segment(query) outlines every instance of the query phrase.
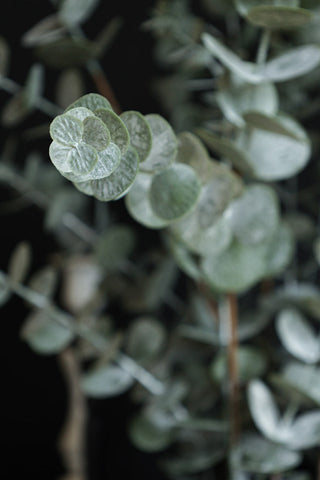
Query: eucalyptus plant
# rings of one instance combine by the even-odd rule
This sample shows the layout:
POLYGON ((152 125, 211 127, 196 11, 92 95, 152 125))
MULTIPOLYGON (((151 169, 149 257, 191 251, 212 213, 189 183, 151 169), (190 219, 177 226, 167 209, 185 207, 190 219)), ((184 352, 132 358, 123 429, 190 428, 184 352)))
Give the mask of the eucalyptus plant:
MULTIPOLYGON (((9 262, 8 271, 0 274, 0 303, 5 303, 14 294, 26 300, 32 309, 20 333, 32 349, 42 354, 72 353, 79 368, 78 385, 88 398, 107 398, 128 392, 139 408, 128 426, 128 435, 137 449, 159 454, 159 466, 169 479, 205 478, 307 480, 320 475, 318 452, 320 441, 320 345, 319 341, 320 293, 317 283, 319 255, 317 186, 319 143, 316 123, 319 103, 320 41, 319 32, 320 12, 318 2, 291 0, 203 0, 197 9, 186 0, 159 1, 143 26, 155 36, 155 59, 167 72, 153 87, 165 104, 162 114, 120 109, 99 62, 102 49, 108 47, 116 23, 108 24, 100 43, 90 45, 80 26, 98 9, 98 1, 63 0, 54 16, 43 20, 24 36, 24 42, 34 48, 40 62, 32 67, 25 86, 20 88, 7 77, 2 64, 0 86, 15 95, 3 112, 3 124, 19 123, 36 107, 53 117, 45 134, 52 141, 41 159, 31 152, 22 171, 6 160, 4 152, 0 167, 0 180, 28 196, 46 210, 45 225, 56 235, 66 260, 60 268, 64 276, 62 301, 55 301, 58 271, 50 264, 27 279, 31 250, 24 242, 17 246, 9 262), (60 107, 42 97, 41 84, 45 60, 63 70, 72 62, 90 73, 97 86, 97 93, 74 92, 70 85, 81 84, 78 70, 64 72, 60 107), (114 304, 128 320, 120 327, 112 314, 114 304), (129 220, 120 222, 117 207, 125 204, 129 220), (95 220, 88 213, 93 204, 96 213, 95 220)), ((8 47, 2 42, 3 59, 8 47)))

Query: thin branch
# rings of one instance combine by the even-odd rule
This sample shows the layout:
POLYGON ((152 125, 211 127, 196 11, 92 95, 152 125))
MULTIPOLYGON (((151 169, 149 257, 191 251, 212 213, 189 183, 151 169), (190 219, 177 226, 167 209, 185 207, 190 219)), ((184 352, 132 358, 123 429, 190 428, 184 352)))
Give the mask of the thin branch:
POLYGON ((228 345, 228 365, 229 371, 230 393, 230 416, 231 422, 230 439, 230 443, 232 447, 237 441, 239 437, 240 431, 239 399, 239 382, 238 361, 237 357, 238 351, 238 307, 236 294, 228 293, 227 298, 228 309, 230 329, 230 339, 228 345))
POLYGON ((85 449, 85 432, 88 413, 85 397, 80 387, 80 365, 73 349, 69 348, 59 354, 60 364, 65 377, 69 392, 69 408, 66 421, 59 440, 58 445, 63 456, 67 473, 61 480, 86 480, 85 449))

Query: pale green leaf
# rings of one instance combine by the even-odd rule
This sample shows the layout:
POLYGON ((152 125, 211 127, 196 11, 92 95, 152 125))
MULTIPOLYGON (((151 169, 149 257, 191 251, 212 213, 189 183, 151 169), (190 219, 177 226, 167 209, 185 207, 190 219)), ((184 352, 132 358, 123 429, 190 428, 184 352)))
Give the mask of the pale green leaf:
POLYGON ((315 69, 320 63, 320 46, 316 45, 303 45, 290 50, 270 60, 265 64, 264 73, 265 78, 271 81, 278 82, 286 81, 306 74, 315 69))
POLYGON ((276 323, 277 331, 281 341, 289 353, 306 363, 316 363, 320 358, 320 342, 317 337, 316 333, 307 320, 298 310, 292 308, 283 310, 278 314, 276 323))
POLYGON ((320 404, 320 368, 313 365, 308 365, 296 362, 292 362, 285 366, 280 378, 280 387, 282 383, 284 384, 295 392, 296 392, 311 400, 319 406, 320 404))
POLYGON ((81 140, 83 132, 83 127, 82 122, 78 119, 71 117, 67 115, 58 115, 52 122, 50 126, 50 134, 53 140, 63 145, 68 146, 73 146, 77 144, 81 140))
POLYGON ((29 287, 34 291, 46 297, 51 297, 54 295, 58 282, 58 273, 57 269, 51 266, 47 266, 33 274, 29 282, 29 287))
POLYGON ((24 89, 25 101, 28 109, 33 109, 36 105, 39 98, 41 97, 44 83, 44 70, 42 64, 34 64, 31 68, 28 74, 24 89))
POLYGON ((312 13, 306 9, 281 6, 261 5, 251 8, 247 13, 247 19, 256 26, 274 30, 289 30, 306 25, 312 19, 312 13))
POLYGON ((281 115, 279 121, 278 116, 273 116, 267 115, 261 112, 251 111, 247 111, 243 116, 244 120, 250 127, 259 129, 267 131, 273 133, 290 137, 295 140, 299 140, 303 138, 303 135, 298 133, 288 126, 281 120, 281 115))
POLYGON ((152 208, 156 215, 168 221, 176 220, 186 214, 195 206, 201 191, 201 183, 195 171, 187 165, 181 164, 175 164, 170 167, 160 172, 154 176, 150 189, 150 200, 152 208))
POLYGON ((177 151, 177 139, 170 125, 164 118, 157 114, 150 114, 145 116, 145 119, 149 124, 152 134, 152 144, 150 152, 146 159, 141 166, 141 169, 148 172, 153 172, 164 169, 170 165, 176 157, 177 151))
POLYGON ((269 238, 277 229, 279 222, 279 204, 275 193, 272 188, 264 185, 255 184, 248 187, 240 198, 233 201, 228 208, 226 212, 226 217, 230 224, 233 234, 243 243, 255 244, 269 238))
POLYGON ((112 142, 110 142, 107 148, 103 150, 98 152, 98 161, 93 169, 88 175, 86 179, 90 179, 93 180, 103 178, 113 173, 119 165, 121 160, 121 154, 120 150, 117 145, 112 142))
POLYGON ((94 112, 97 110, 102 109, 107 109, 112 110, 111 104, 110 103, 106 98, 101 95, 94 93, 90 93, 81 97, 70 105, 69 106, 66 110, 66 112, 74 108, 79 107, 84 107, 94 112))
POLYGON ((22 337, 29 345, 32 349, 41 354, 56 354, 68 346, 72 340, 74 336, 73 332, 61 323, 58 323, 58 318, 54 317, 48 311, 40 310, 30 314, 25 323, 21 332, 22 337))
POLYGON ((245 291, 254 285, 264 274, 266 267, 266 244, 257 243, 253 249, 251 245, 247 245, 234 240, 230 247, 217 255, 209 255, 202 259, 202 269, 210 284, 218 290, 226 292, 230 291, 240 293, 245 291))
POLYGON ((129 436, 133 444, 142 451, 151 452, 158 452, 168 447, 172 442, 174 438, 173 435, 172 426, 168 420, 167 415, 163 412, 152 408, 141 414, 136 416, 131 422, 129 426, 129 436))
POLYGON ((232 455, 232 463, 234 469, 244 471, 262 474, 275 474, 279 472, 285 472, 296 467, 300 463, 302 459, 300 454, 277 444, 268 441, 263 438, 256 435, 248 435, 241 438, 237 445, 233 450, 232 455))
POLYGON ((287 225, 283 222, 281 222, 274 234, 267 242, 266 261, 266 265, 265 276, 270 277, 278 275, 284 271, 284 270, 289 264, 292 259, 294 252, 295 247, 294 238, 291 231, 287 225))
POLYGON ((201 273, 197 263, 190 253, 189 249, 188 249, 179 241, 175 239, 173 235, 170 235, 167 240, 169 248, 179 268, 185 273, 193 279, 197 281, 202 277, 201 273))
POLYGON ((98 199, 104 201, 109 201, 115 199, 117 199, 128 191, 135 179, 139 169, 139 160, 136 151, 130 147, 123 156, 118 167, 107 177, 91 181, 91 190, 93 195, 98 199))
POLYGON ((124 123, 119 116, 112 111, 105 109, 99 109, 95 111, 95 115, 102 120, 107 127, 110 133, 110 137, 111 141, 117 145, 121 151, 121 155, 124 155, 128 148, 130 139, 128 131, 124 123))
POLYGON ((74 186, 81 192, 87 195, 92 196, 93 196, 93 191, 91 185, 91 180, 87 180, 87 181, 78 182, 74 182, 74 186))
POLYGON ((81 387, 85 394, 89 396, 89 397, 98 398, 110 397, 119 395, 123 393, 131 387, 133 383, 133 379, 130 374, 120 368, 120 367, 112 365, 108 365, 104 366, 101 366, 91 369, 82 375, 81 382, 81 387))
POLYGON ((220 91, 216 94, 216 99, 218 104, 226 118, 232 123, 240 127, 244 126, 245 122, 243 117, 246 112, 255 111, 269 115, 275 114, 278 110, 278 95, 276 89, 272 83, 265 82, 256 85, 244 83, 232 85, 228 88, 220 91))
POLYGON ((82 139, 83 142, 91 146, 99 152, 106 149, 110 141, 110 133, 103 121, 96 117, 91 117, 91 116, 84 119, 83 124, 84 129, 82 139))
POLYGON ((256 425, 266 437, 272 440, 277 440, 281 438, 281 433, 280 412, 274 401, 272 394, 266 385, 260 380, 255 379, 251 381, 248 387, 248 403, 251 415, 256 425))
POLYGON ((150 174, 139 172, 129 192, 125 198, 126 206, 131 216, 137 221, 149 228, 163 228, 168 225, 169 222, 157 216, 153 211, 149 198, 150 189, 153 177, 150 174))
POLYGON ((300 415, 294 422, 291 428, 291 434, 287 444, 290 448, 299 450, 304 449, 309 449, 315 447, 319 448, 320 444, 320 409, 311 411, 300 415))
POLYGON ((176 161, 178 163, 184 163, 192 167, 196 172, 203 183, 207 182, 212 173, 212 161, 203 143, 193 134, 189 132, 182 132, 177 136, 178 146, 176 161))
POLYGON ((60 7, 59 12, 59 16, 62 22, 72 27, 81 23, 85 21, 92 13, 98 4, 100 0, 63 0, 60 7))
POLYGON ((152 144, 152 133, 149 125, 144 116, 140 113, 136 111, 126 111, 120 115, 121 120, 123 121, 129 133, 131 146, 136 150, 139 156, 140 162, 144 162, 148 156, 150 152, 152 144))
POLYGON ((77 175, 83 175, 88 173, 92 171, 98 160, 98 156, 96 150, 92 146, 81 143, 76 144, 70 151, 68 155, 68 162, 70 166, 72 172, 77 175))
POLYGON ((249 10, 254 7, 261 6, 261 4, 265 6, 268 5, 272 6, 293 7, 299 7, 300 0, 234 0, 235 6, 237 10, 241 15, 246 16, 249 10))
POLYGON ((63 145, 56 141, 54 141, 50 144, 49 151, 49 155, 52 162, 57 169, 61 172, 71 172, 71 167, 68 160, 68 156, 70 151, 72 147, 63 145))
POLYGON ((137 361, 142 362, 152 359, 160 353, 164 346, 166 339, 166 331, 163 325, 155 319, 151 317, 139 317, 130 324, 127 334, 126 349, 127 353, 137 361))
POLYGON ((88 117, 94 117, 94 113, 90 110, 88 108, 82 107, 76 107, 66 111, 64 115, 67 115, 77 119, 81 121, 82 122, 88 117))
POLYGON ((10 257, 8 268, 8 275, 11 280, 16 283, 23 283, 30 268, 32 255, 31 254, 31 248, 29 244, 25 242, 20 242, 16 247, 10 257))

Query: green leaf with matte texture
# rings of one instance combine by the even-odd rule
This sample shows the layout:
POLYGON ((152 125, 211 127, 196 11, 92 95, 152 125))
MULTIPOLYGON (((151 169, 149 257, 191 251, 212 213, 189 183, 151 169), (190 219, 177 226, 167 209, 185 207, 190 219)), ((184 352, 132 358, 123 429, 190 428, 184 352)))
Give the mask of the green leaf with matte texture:
POLYGON ((268 61, 264 68, 263 74, 266 80, 277 82, 287 81, 310 72, 320 65, 320 46, 316 45, 303 45, 290 50, 268 61))
POLYGON ((34 273, 31 278, 28 284, 29 288, 41 295, 49 298, 53 296, 55 292, 58 282, 58 272, 57 268, 49 265, 49 266, 44 267, 34 273))
POLYGON ((243 116, 245 121, 251 128, 255 128, 264 130, 273 133, 290 137, 295 140, 300 140, 303 136, 288 126, 282 121, 278 119, 278 116, 273 116, 267 115, 263 113, 254 111, 247 111, 243 116))
POLYGON ((281 222, 274 234, 267 242, 266 263, 265 277, 272 277, 278 275, 284 271, 287 267, 292 259, 294 253, 295 247, 294 237, 289 227, 283 222, 281 222))
POLYGON ((288 440, 287 444, 290 448, 299 450, 304 449, 309 449, 315 447, 319 448, 320 444, 320 410, 310 411, 306 413, 299 415, 291 427, 291 434, 288 440))
POLYGON ((82 107, 76 107, 69 110, 69 109, 63 114, 66 115, 79 119, 82 123, 82 121, 89 117, 94 117, 94 113, 90 110, 88 108, 82 107))
POLYGON ((203 183, 207 182, 212 173, 212 165, 213 163, 209 155, 207 150, 204 145, 197 136, 189 132, 182 132, 177 136, 178 146, 176 161, 178 163, 184 163, 192 167, 196 172, 203 183))
POLYGON ((49 149, 49 155, 52 162, 57 169, 61 172, 71 172, 71 167, 69 162, 68 159, 69 152, 71 151, 72 147, 63 145, 56 141, 54 141, 50 144, 49 149))
POLYGON ((272 394, 266 385, 261 380, 252 380, 248 387, 248 403, 251 415, 255 423, 262 433, 268 438, 274 440, 279 439, 281 434, 280 415, 279 410, 274 401, 272 394))
POLYGON ((98 160, 98 156, 96 150, 92 146, 81 143, 79 143, 71 149, 68 155, 68 162, 70 166, 72 172, 77 175, 82 175, 88 173, 92 171, 98 160))
POLYGON ((131 146, 122 157, 119 166, 107 177, 97 180, 93 180, 91 183, 91 189, 94 196, 98 199, 104 201, 111 201, 109 200, 117 199, 128 191, 135 179, 139 169, 139 159, 135 150, 131 146))
POLYGON ((167 239, 168 246, 179 268, 185 273, 197 282, 202 276, 202 275, 195 259, 191 255, 189 250, 183 244, 183 243, 174 238, 172 234, 167 239))
POLYGON ((246 152, 246 157, 254 173, 256 178, 267 181, 282 180, 290 177, 300 172, 305 166, 309 159, 311 151, 310 142, 301 126, 291 118, 278 115, 278 121, 283 123, 284 127, 292 132, 292 136, 275 133, 258 128, 243 130, 239 135, 237 141, 238 148, 246 152), (296 138, 292 138, 293 134, 296 138))
POLYGON ((98 152, 98 160, 94 168, 88 175, 87 179, 95 180, 98 179, 103 178, 112 174, 116 169, 119 165, 121 161, 121 153, 119 149, 115 143, 110 142, 107 148, 103 150, 98 152))
POLYGON ((202 263, 202 269, 209 283, 218 290, 226 292, 230 291, 233 292, 242 293, 254 285, 264 274, 266 267, 266 244, 256 244, 254 248, 250 245, 243 244, 234 240, 232 244, 225 250, 218 255, 209 255, 203 258, 202 263))
POLYGON ((308 365, 297 362, 291 362, 285 366, 282 372, 278 377, 279 379, 278 386, 282 389, 283 387, 290 392, 290 397, 297 394, 303 398, 310 400, 317 405, 320 406, 320 368, 313 365, 308 365))
POLYGON ((278 95, 276 89, 272 83, 265 82, 256 85, 244 83, 238 83, 218 92, 215 97, 218 104, 224 115, 231 123, 241 127, 245 125, 244 116, 245 113, 250 111, 259 112, 260 114, 273 115, 278 111, 278 95))
POLYGON ((195 171, 189 166, 182 164, 175 164, 155 175, 152 182, 150 190, 150 200, 152 209, 156 215, 168 221, 176 220, 186 214, 195 206, 201 191, 201 183, 195 171))
POLYGON ((107 109, 112 110, 112 108, 110 103, 106 98, 101 95, 94 93, 90 93, 81 97, 69 106, 66 110, 66 112, 74 108, 79 107, 84 107, 94 112, 97 110, 102 109, 107 109))
POLYGON ((234 469, 249 472, 261 474, 275 474, 293 469, 301 462, 302 458, 300 454, 277 444, 268 441, 258 435, 242 436, 232 453, 232 464, 234 469))
POLYGON ((99 152, 106 149, 110 141, 110 133, 103 121, 96 117, 88 117, 84 119, 83 124, 84 129, 82 139, 83 142, 93 147, 99 152))
POLYGON ((80 383, 82 389, 87 396, 94 398, 100 398, 116 396, 121 394, 128 390, 132 386, 134 381, 131 375, 119 367, 112 365, 106 365, 93 368, 83 374, 80 383))
POLYGON ((125 200, 126 206, 131 216, 137 221, 149 228, 163 228, 168 225, 169 222, 161 218, 154 213, 149 198, 149 194, 153 176, 147 173, 139 172, 128 194, 126 195, 125 200))
POLYGON ((149 125, 152 133, 152 145, 148 156, 141 166, 141 169, 148 172, 153 172, 164 169, 170 165, 176 157, 177 149, 177 140, 174 132, 169 124, 164 118, 157 114, 150 114, 145 116, 145 118, 149 125))
POLYGON ((129 436, 133 444, 142 451, 149 452, 158 452, 167 448, 173 441, 174 437, 171 424, 168 420, 169 415, 162 411, 154 409, 149 409, 133 418, 129 426, 129 436))
POLYGON ((140 317, 131 322, 127 332, 126 351, 132 358, 139 362, 143 362, 154 358, 162 351, 167 337, 166 330, 160 322, 151 317, 140 317))
POLYGON ((42 95, 44 80, 44 72, 42 64, 34 64, 31 68, 28 74, 24 90, 25 101, 28 109, 33 109, 36 105, 38 100, 42 95))
POLYGON ((248 12, 246 16, 249 21, 255 25, 261 27, 274 30, 288 30, 300 27, 305 25, 312 19, 312 13, 305 9, 280 6, 262 5, 251 8, 248 12))
POLYGON ((45 64, 51 67, 59 69, 84 66, 91 60, 92 60, 96 53, 94 43, 84 38, 79 38, 75 39, 64 35, 62 38, 54 39, 49 42, 45 42, 37 46, 35 50, 35 55, 45 64))
POLYGON ((73 146, 81 140, 83 132, 83 126, 81 121, 75 118, 73 118, 67 115, 58 115, 52 122, 50 126, 50 134, 52 139, 63 145, 68 146, 73 146))
POLYGON ((79 182, 74 182, 74 186, 81 192, 87 195, 92 196, 93 196, 93 191, 91 185, 91 181, 89 180, 85 181, 79 182))
POLYGON ((278 334, 282 343, 289 353, 306 363, 314 363, 320 360, 320 343, 315 331, 304 316, 296 309, 291 308, 289 309, 284 309, 277 315, 276 326, 278 334))
POLYGON ((235 167, 237 169, 245 175, 252 176, 253 174, 253 169, 247 157, 244 149, 240 149, 234 142, 226 138, 222 138, 205 129, 198 129, 197 133, 207 146, 214 151, 231 162, 235 167))
POLYGON ((140 113, 136 111, 126 111, 119 116, 124 123, 129 133, 131 146, 136 150, 139 156, 140 162, 144 162, 148 156, 150 152, 152 144, 152 134, 151 129, 149 125, 144 116, 140 113))
POLYGON ((252 8, 263 5, 289 7, 299 7, 300 0, 234 0, 235 6, 240 15, 246 16, 249 10, 252 8))
POLYGON ((105 109, 99 109, 95 111, 95 115, 104 122, 108 129, 110 133, 110 137, 111 141, 117 145, 121 151, 121 155, 124 155, 128 148, 130 140, 129 133, 124 123, 119 116, 112 111, 105 109))
POLYGON ((74 333, 66 326, 59 322, 59 316, 52 316, 52 314, 44 310, 40 310, 30 314, 27 319, 21 331, 22 338, 27 342, 32 349, 41 354, 56 354, 68 346, 74 337, 74 333))
POLYGON ((276 195, 272 188, 264 185, 255 184, 248 187, 245 191, 242 196, 232 202, 226 211, 226 215, 233 233, 240 242, 252 244, 263 241, 272 235, 278 226, 279 222, 279 203, 276 195))

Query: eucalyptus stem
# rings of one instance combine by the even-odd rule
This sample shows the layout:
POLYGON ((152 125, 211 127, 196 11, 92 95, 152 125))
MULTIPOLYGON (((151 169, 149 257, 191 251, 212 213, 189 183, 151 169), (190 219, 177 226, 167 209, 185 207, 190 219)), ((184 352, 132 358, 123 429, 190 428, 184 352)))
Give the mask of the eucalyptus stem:
POLYGON ((229 391, 230 425, 231 423, 230 432, 230 445, 231 447, 235 445, 239 437, 240 433, 239 390, 238 354, 238 307, 236 294, 228 293, 227 298, 228 312, 230 331, 228 347, 228 359, 229 381, 229 391))
POLYGON ((257 53, 256 62, 259 66, 261 66, 266 62, 270 41, 270 30, 266 29, 264 29, 261 37, 257 53))

